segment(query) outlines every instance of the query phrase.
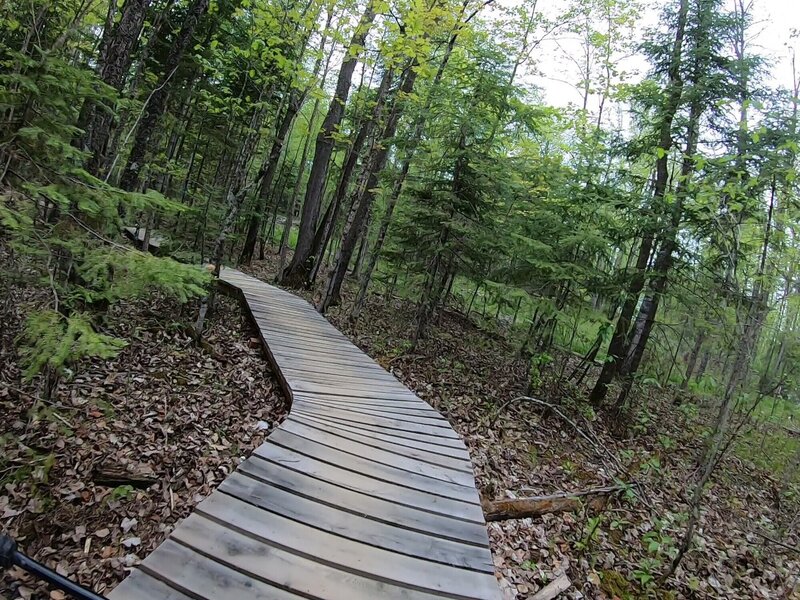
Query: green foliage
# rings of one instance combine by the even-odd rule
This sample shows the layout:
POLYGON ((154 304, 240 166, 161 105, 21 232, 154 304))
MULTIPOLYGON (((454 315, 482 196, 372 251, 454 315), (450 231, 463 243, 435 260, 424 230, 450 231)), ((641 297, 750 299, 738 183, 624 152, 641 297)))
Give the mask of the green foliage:
POLYGON ((155 290, 174 296, 181 302, 204 295, 210 279, 209 273, 200 267, 180 263, 168 258, 158 258, 151 255, 138 252, 121 252, 117 249, 102 247, 97 250, 84 255, 78 272, 85 281, 85 300, 92 302, 102 300, 113 302, 140 297, 155 290))
POLYGON ((129 499, 135 492, 135 488, 130 485, 122 485, 114 488, 109 496, 109 501, 117 501, 129 499))
POLYGON ((583 529, 584 533, 580 540, 576 541, 576 548, 582 551, 587 550, 599 539, 601 531, 600 527, 603 523, 605 519, 603 513, 589 518, 583 529))
POLYGON ((66 317, 55 311, 47 310, 32 314, 27 322, 24 334, 24 345, 20 348, 25 365, 24 375, 29 380, 39 373, 46 367, 56 372, 63 372, 68 365, 87 357, 110 358, 114 356, 126 345, 124 341, 96 332, 85 314, 76 314, 66 317))
POLYGON ((538 388, 542 381, 542 372, 545 367, 552 363, 553 357, 546 353, 539 353, 531 356, 529 363, 528 374, 530 388, 533 389, 538 388))

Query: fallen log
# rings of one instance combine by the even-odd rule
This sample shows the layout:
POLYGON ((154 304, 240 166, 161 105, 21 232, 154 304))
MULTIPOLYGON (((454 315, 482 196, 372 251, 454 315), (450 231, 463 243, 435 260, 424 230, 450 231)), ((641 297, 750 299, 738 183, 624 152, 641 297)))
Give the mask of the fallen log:
POLYGON ((575 512, 587 505, 592 511, 598 511, 604 508, 610 496, 630 488, 630 483, 568 493, 564 492, 548 495, 517 498, 508 498, 497 500, 482 500, 482 507, 487 521, 495 521, 525 518, 539 516, 546 514, 557 514, 565 512, 575 512))
POLYGON ((534 595, 530 600, 551 600, 559 595, 571 587, 571 581, 565 574, 561 574, 554 580, 548 584, 534 595))
POLYGON ((93 482, 97 485, 107 487, 116 487, 124 485, 129 485, 138 489, 145 489, 157 482, 158 478, 149 467, 143 467, 133 470, 129 470, 123 467, 113 466, 102 466, 94 470, 92 477, 93 482))

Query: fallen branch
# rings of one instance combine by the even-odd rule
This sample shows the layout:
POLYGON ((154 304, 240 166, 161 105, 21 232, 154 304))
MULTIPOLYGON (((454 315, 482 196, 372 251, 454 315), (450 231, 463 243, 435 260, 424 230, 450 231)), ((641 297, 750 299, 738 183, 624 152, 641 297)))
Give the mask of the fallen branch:
POLYGON ((572 584, 569 578, 564 574, 558 575, 558 577, 532 596, 531 600, 551 600, 570 588, 572 584))
POLYGON ((756 531, 755 533, 764 540, 788 550, 796 553, 800 555, 800 548, 795 547, 773 538, 763 533, 756 531))
POLYGON ((572 493, 564 492, 548 495, 518 498, 509 498, 491 501, 483 500, 482 505, 486 521, 494 521, 516 519, 567 512, 575 512, 579 510, 587 503, 592 510, 602 510, 612 494, 630 489, 634 484, 621 484, 617 485, 591 489, 572 493))
POLYGON ((796 430, 792 428, 786 426, 782 426, 782 429, 786 431, 789 435, 800 437, 800 430, 796 430))
POLYGON ((145 489, 157 482, 159 478, 150 472, 131 472, 122 467, 113 467, 109 466, 96 469, 92 478, 95 484, 106 487, 118 487, 124 485, 129 485, 138 489, 145 489))
POLYGON ((553 411, 557 414, 566 422, 583 438, 587 441, 598 454, 602 455, 604 454, 609 457, 620 472, 624 472, 624 468, 620 463, 616 456, 606 448, 601 446, 593 440, 572 420, 563 413, 557 406, 539 399, 528 396, 517 396, 506 401, 499 406, 494 416, 489 423, 489 429, 493 428, 502 411, 513 402, 523 400, 546 407, 553 411))

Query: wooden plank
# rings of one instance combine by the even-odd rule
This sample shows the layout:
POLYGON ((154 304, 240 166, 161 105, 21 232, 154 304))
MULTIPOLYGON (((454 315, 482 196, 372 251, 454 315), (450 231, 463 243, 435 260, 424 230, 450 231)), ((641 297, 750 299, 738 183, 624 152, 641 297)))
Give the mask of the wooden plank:
POLYGON ((283 332, 287 334, 290 330, 292 335, 308 338, 319 336, 327 340, 351 341, 347 337, 330 326, 326 320, 312 322, 305 319, 301 322, 295 322, 292 317, 291 328, 287 328, 287 316, 296 316, 277 309, 256 308, 251 307, 251 312, 258 323, 264 328, 276 333, 283 332))
POLYGON ((347 346, 343 345, 338 348, 334 348, 310 342, 303 342, 290 338, 281 338, 268 331, 263 333, 264 338, 269 346, 273 349, 282 350, 286 352, 313 353, 314 356, 321 354, 341 361, 346 363, 353 362, 357 364, 372 366, 376 368, 381 368, 366 357, 360 350, 353 346, 347 346))
POLYGON ((358 401, 368 403, 382 403, 388 405, 404 407, 423 407, 432 411, 439 415, 428 403, 416 396, 407 394, 396 398, 372 398, 368 395, 342 393, 338 394, 303 392, 298 392, 296 396, 312 399, 316 399, 326 403, 329 401, 336 401, 345 402, 358 401))
POLYGON ((354 396, 352 395, 377 399, 396 399, 408 398, 412 400, 417 399, 412 393, 398 383, 398 388, 386 386, 385 391, 380 389, 370 390, 365 388, 361 389, 349 389, 333 385, 319 384, 311 382, 303 381, 298 383, 296 392, 308 392, 316 394, 328 394, 346 396, 354 396))
MULTIPOLYGON (((312 348, 300 348, 283 346, 276 352, 285 356, 286 363, 290 365, 297 361, 304 361, 308 364, 322 363, 327 364, 368 370, 377 369, 381 369, 382 367, 367 357, 361 360, 351 361, 343 357, 338 357, 334 355, 322 354, 312 348)), ((264 335, 264 340, 268 339, 268 335, 264 335)))
POLYGON ((322 442, 299 435, 284 428, 277 428, 269 437, 270 442, 324 462, 328 462, 341 468, 389 483, 395 483, 400 486, 467 503, 479 503, 479 497, 474 487, 434 478, 382 463, 374 459, 372 455, 360 456, 348 453, 333 446, 328 446, 322 442))
MULTIPOLYGON (((271 588, 282 588, 295 597, 314 598, 323 598, 331 600, 368 600, 380 597, 401 600, 418 597, 427 600, 441 600, 441 596, 413 590, 408 587, 377 579, 365 574, 322 563, 312 555, 304 555, 293 551, 257 534, 276 532, 275 521, 281 518, 271 515, 271 528, 260 528, 252 522, 259 515, 249 515, 249 521, 239 517, 237 524, 252 525, 257 531, 256 535, 247 530, 229 528, 218 522, 218 516, 212 520, 202 513, 191 516, 177 538, 186 548, 214 557, 221 563, 232 566, 255 582, 264 582, 259 587, 267 591, 271 588)), ((237 595, 223 594, 216 597, 238 599, 237 595)), ((212 507, 217 514, 225 512, 223 507, 212 507)), ((238 502, 231 498, 230 503, 238 502)))
POLYGON ((312 349, 302 349, 285 347, 277 348, 270 347, 275 357, 280 357, 281 364, 313 365, 318 364, 339 368, 350 369, 357 371, 369 371, 380 367, 373 362, 350 361, 345 358, 316 352, 312 349))
POLYGON ((470 463, 466 458, 456 458, 433 451, 430 446, 424 449, 416 446, 399 443, 396 437, 382 439, 363 430, 351 429, 313 417, 298 414, 290 415, 291 419, 316 427, 328 432, 347 436, 351 439, 373 446, 411 457, 421 461, 450 468, 472 474, 470 463))
POLYGON ((261 294, 245 292, 245 296, 252 311, 257 314, 262 313, 266 315, 280 315, 285 318, 301 318, 300 323, 307 327, 315 326, 330 325, 330 323, 311 306, 303 302, 288 302, 278 298, 267 298, 261 294))
POLYGON ((453 518, 366 494, 311 476, 304 472, 295 470, 291 464, 284 465, 269 461, 261 457, 256 458, 250 457, 242 463, 237 470, 250 477, 310 499, 381 522, 448 539, 485 548, 488 544, 488 536, 484 525, 453 518))
POLYGON ((364 515, 346 511, 329 503, 321 503, 292 493, 238 473, 232 473, 218 488, 225 493, 264 510, 310 526, 348 539, 394 552, 435 562, 493 574, 494 568, 483 549, 422 533, 371 519, 364 515))
POLYGON ((338 407, 343 409, 364 410, 381 416, 385 415, 389 417, 442 427, 450 429, 449 423, 440 414, 427 410, 414 410, 415 403, 401 403, 389 404, 385 400, 383 404, 377 404, 382 401, 378 399, 368 399, 328 396, 323 398, 304 393, 298 395, 298 399, 306 402, 338 407))
POLYGON ((419 450, 428 453, 459 459, 471 465, 469 454, 465 447, 453 447, 429 442, 425 436, 417 436, 413 434, 394 431, 387 432, 385 428, 338 419, 329 415, 305 413, 298 411, 292 411, 292 416, 317 422, 328 425, 364 436, 419 450))
POLYGON ((473 489, 475 484, 473 473, 465 471, 418 460, 408 454, 400 454, 395 450, 387 449, 355 439, 344 432, 330 432, 318 427, 289 418, 282 425, 281 429, 349 454, 358 457, 370 457, 368 460, 428 477, 464 486, 473 489))
POLYGON ((255 450, 254 456, 261 457, 316 478, 357 492, 430 512, 480 524, 485 523, 480 506, 403 486, 394 482, 387 482, 355 471, 351 471, 290 449, 267 442, 255 450))
POLYGON ((407 400, 415 404, 419 399, 412 394, 399 383, 383 383, 373 384, 367 383, 347 385, 332 382, 328 384, 310 381, 300 377, 292 377, 297 384, 291 388, 299 395, 308 396, 322 396, 326 395, 345 398, 356 398, 380 400, 407 400))
POLYGON ((264 331, 264 336, 270 346, 274 345, 284 348, 295 348, 305 350, 313 350, 317 352, 321 351, 327 354, 332 354, 347 357, 353 356, 365 363, 369 362, 364 356, 363 352, 355 346, 349 343, 336 341, 324 342, 319 339, 315 340, 305 339, 294 336, 286 336, 271 330, 264 331))
POLYGON ((280 335, 270 330, 262 330, 263 335, 269 346, 278 348, 285 351, 306 352, 311 351, 316 355, 320 354, 343 361, 372 367, 376 369, 381 369, 381 367, 365 356, 361 350, 354 346, 343 343, 336 343, 326 344, 315 341, 304 340, 296 337, 289 337, 280 335))
MULTIPOLYGON (((489 597, 496 593, 496 581, 491 575, 438 564, 433 570, 429 562, 366 545, 272 514, 264 519, 264 512, 256 507, 229 496, 213 494, 197 506, 196 513, 187 520, 199 521, 198 514, 207 516, 258 539, 292 551, 292 553, 314 558, 317 562, 361 576, 408 587, 416 590, 478 598, 489 597)), ((191 541, 212 548, 215 556, 229 548, 238 564, 250 571, 269 567, 270 560, 265 560, 264 553, 273 553, 245 544, 243 537, 233 532, 227 535, 223 527, 212 527, 210 523, 203 523, 205 527, 197 529, 191 541)), ((346 582, 328 582, 332 584, 325 592, 339 590, 351 592, 360 589, 354 585, 346 587, 346 582)), ((300 581, 325 579, 312 570, 302 569, 300 581)), ((377 593, 371 590, 365 599, 382 598, 391 591, 387 589, 377 593)), ((288 574, 283 580, 295 590, 300 584, 288 574)), ((182 526, 181 531, 185 541, 192 529, 182 526)), ((338 596, 344 600, 355 596, 338 596)), ((321 595, 326 599, 333 596, 321 595)))
MULTIPOLYGON (((272 585, 254 577, 251 573, 243 572, 224 550, 218 556, 199 553, 179 542, 184 537, 191 537, 195 530, 193 525, 202 518, 194 514, 185 519, 170 539, 166 541, 142 563, 140 568, 148 574, 158 578, 181 590, 195 599, 218 600, 225 598, 259 600, 299 600, 301 597, 276 585, 272 585)), ((265 563, 269 562, 266 553, 261 557, 265 563)), ((152 596, 153 600, 160 596, 152 596)))
POLYGON ((246 283, 238 284, 234 284, 241 289, 244 295, 252 299, 250 303, 257 307, 279 306, 283 308, 299 311, 313 312, 317 314, 317 318, 324 319, 309 302, 303 299, 281 291, 267 290, 259 286, 246 283))
POLYGON ((372 367, 365 365, 356 369, 345 362, 334 367, 329 367, 327 373, 320 370, 320 364, 316 363, 317 369, 311 370, 311 364, 296 364, 292 361, 280 370, 287 375, 291 374, 296 377, 305 379, 310 382, 320 384, 332 384, 343 387, 350 385, 364 387, 368 390, 372 388, 379 389, 383 387, 387 387, 401 391, 406 395, 420 400, 398 380, 376 366, 372 367))
POLYGON ((294 401, 292 409, 292 413, 296 411, 301 414, 324 418, 388 435, 393 435, 410 440, 421 441, 448 449, 454 449, 467 453, 466 448, 460 439, 447 438, 439 436, 429 428, 422 426, 415 426, 409 423, 396 421, 392 419, 381 417, 356 414, 330 406, 324 407, 304 404, 300 401, 294 401))
POLYGON ((323 364, 317 362, 315 366, 308 364, 292 364, 283 365, 281 370, 284 374, 304 378, 310 381, 319 383, 332 382, 344 385, 357 382, 376 384, 385 383, 394 384, 401 383, 391 375, 373 368, 365 368, 358 370, 345 366, 325 368, 323 364))
POLYGON ((116 600, 192 600, 192 598, 171 587, 165 583, 135 568, 108 596, 116 600))
POLYGON ((316 331, 307 333, 300 333, 292 322, 282 317, 282 327, 270 325, 269 321, 256 315, 257 323, 261 326, 279 341, 286 341, 299 344, 310 345, 314 347, 329 348, 347 347, 363 354, 361 350, 347 338, 343 336, 332 337, 323 335, 324 329, 320 328, 321 331, 316 331))
POLYGON ((341 412, 352 413, 356 418, 369 417, 375 417, 383 419, 388 419, 401 424, 403 428, 413 431, 426 432, 437 437, 458 439, 458 435, 447 425, 442 425, 448 421, 405 415, 390 414, 372 408, 349 405, 334 405, 316 400, 304 395, 298 394, 295 398, 295 403, 308 410, 316 410, 316 408, 337 410, 341 412))
POLYGON ((314 399, 323 404, 335 406, 348 407, 346 406, 370 408, 381 412, 397 414, 404 414, 416 416, 426 417, 437 420, 447 422, 443 416, 428 405, 420 401, 416 402, 408 401, 386 400, 354 398, 337 396, 314 396, 310 394, 303 394, 301 397, 309 400, 314 399))

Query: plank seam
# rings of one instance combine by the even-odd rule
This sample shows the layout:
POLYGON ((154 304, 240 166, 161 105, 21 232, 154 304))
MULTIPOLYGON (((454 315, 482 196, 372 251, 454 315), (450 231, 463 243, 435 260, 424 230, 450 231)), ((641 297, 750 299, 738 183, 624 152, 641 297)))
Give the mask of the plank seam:
MULTIPOLYGON (((401 457, 406 457, 409 455, 390 449, 381 447, 365 441, 350 438, 340 433, 323 429, 318 424, 316 425, 306 420, 301 423, 307 427, 312 428, 323 433, 343 439, 377 450, 395 455, 401 457)), ((452 471, 468 475, 472 475, 471 470, 461 469, 429 461, 422 458, 413 457, 414 460, 445 470, 452 471)), ((339 449, 340 451, 359 456, 351 452, 339 449)), ((333 447, 328 444, 314 440, 326 446, 333 447)), ((396 466, 378 461, 374 461, 394 467, 396 466)), ((457 484, 472 489, 474 487, 461 484, 457 484)), ((406 471, 409 470, 402 467, 396 467, 406 471)), ((434 480, 439 478, 432 477, 434 480)), ((414 473, 413 471, 408 471, 414 473)))
MULTIPOLYGON (((329 507, 387 525, 437 538, 470 546, 481 548, 485 548, 485 543, 458 538, 427 530, 409 526, 408 524, 383 519, 378 516, 331 503, 312 495, 295 490, 288 486, 260 477, 254 473, 242 470, 240 474, 260 483, 278 488, 286 492, 329 507)), ((439 516, 438 513, 432 513, 423 509, 392 502, 384 499, 379 500, 425 514, 439 516)), ((347 488, 343 488, 352 493, 362 495, 370 498, 377 499, 373 496, 347 488)), ((338 487, 342 487, 330 482, 323 482, 338 487)))
MULTIPOLYGON (((373 442, 378 441, 395 446, 429 454, 434 454, 443 458, 449 458, 456 461, 467 462, 462 458, 439 453, 429 449, 425 449, 404 444, 394 441, 384 440, 354 431, 350 431, 339 425, 329 422, 322 422, 322 419, 312 420, 313 418, 306 415, 293 415, 294 418, 307 425, 344 438, 346 433, 359 436, 359 439, 347 438, 360 443, 402 456, 400 448, 396 451, 387 449, 380 446, 375 446, 373 442), (321 429, 327 427, 343 432, 342 434, 337 433, 328 429, 321 429), (365 438, 373 440, 372 442, 361 441, 365 438)), ((451 467, 423 458, 419 458, 415 457, 415 459, 436 466, 440 466, 471 475, 473 474, 471 470, 465 466, 465 468, 451 467)))
MULTIPOLYGON (((366 496, 390 503, 424 512, 474 525, 486 526, 484 522, 479 521, 451 514, 452 513, 442 512, 386 498, 378 495, 365 492, 340 483, 319 477, 294 468, 288 464, 276 461, 267 457, 254 453, 250 458, 256 458, 265 462, 278 465, 310 478, 366 496)), ((320 462, 325 462, 313 457, 307 457, 320 462)), ((417 490, 415 488, 406 488, 417 490)))
MULTIPOLYGON (((383 546, 354 537, 350 537, 309 522, 304 521, 270 508, 258 504, 231 491, 220 488, 220 492, 265 512, 272 514, 331 535, 355 542, 364 545, 396 554, 460 569, 471 572, 484 573, 490 573, 490 571, 452 563, 429 557, 424 557, 395 549, 383 546)), ((346 510, 336 505, 331 504, 288 490, 278 485, 270 484, 289 493, 329 507, 329 508, 392 526, 396 526, 396 524, 374 519, 365 514, 346 510)), ((424 535, 436 539, 448 539, 441 536, 431 534, 427 532, 405 527, 396 527, 398 528, 424 535)), ((262 482, 263 481, 249 474, 244 474, 252 479, 262 482)))
MULTIPOLYGON (((263 544, 326 566, 330 568, 401 588, 423 592, 429 594, 457 600, 473 600, 468 597, 414 585, 391 579, 375 574, 338 564, 276 542, 244 529, 226 522, 212 515, 205 513, 199 505, 194 511, 204 518, 232 531, 263 544)), ((314 600, 325 600, 324 598, 302 592, 272 581, 219 559, 178 539, 173 539, 177 543, 183 545, 194 552, 249 577, 293 594, 314 600)))

